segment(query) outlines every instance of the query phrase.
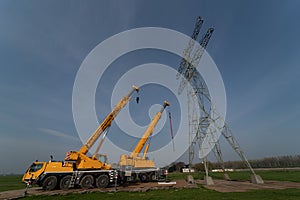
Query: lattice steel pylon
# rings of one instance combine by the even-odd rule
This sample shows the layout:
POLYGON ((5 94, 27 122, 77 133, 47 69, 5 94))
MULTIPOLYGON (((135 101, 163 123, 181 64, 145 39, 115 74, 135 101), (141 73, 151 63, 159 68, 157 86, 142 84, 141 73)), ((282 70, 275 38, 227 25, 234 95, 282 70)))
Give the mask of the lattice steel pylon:
MULTIPOLYGON (((204 20, 200 17, 198 17, 191 39, 183 53, 183 57, 180 64, 176 77, 178 80, 181 74, 183 76, 177 93, 180 95, 185 87, 187 91, 188 107, 189 135, 189 168, 191 167, 195 153, 194 148, 197 143, 199 146, 199 152, 202 156, 205 168, 206 174, 208 177, 207 156, 205 152, 208 147, 203 144, 213 145, 215 153, 219 162, 220 162, 224 171, 223 159, 221 151, 218 137, 216 137, 217 133, 221 133, 227 141, 250 170, 256 178, 257 176, 240 147, 240 146, 226 123, 224 118, 220 115, 211 99, 210 95, 204 80, 196 68, 199 64, 214 30, 213 28, 209 28, 206 33, 201 39, 199 43, 201 45, 195 45, 197 37, 199 33, 204 20)), ((263 181, 258 180, 257 182, 262 183, 263 181)))
MULTIPOLYGON (((203 102, 204 98, 200 98, 198 97, 204 94, 200 93, 208 90, 201 90, 196 83, 200 79, 195 78, 197 74, 196 66, 198 66, 201 58, 212 34, 214 29, 210 28, 202 38, 200 41, 200 45, 195 46, 195 43, 198 36, 203 23, 203 19, 199 16, 197 19, 193 33, 187 47, 183 53, 183 57, 180 64, 176 78, 178 79, 181 75, 183 75, 178 91, 180 95, 185 87, 187 89, 188 109, 189 133, 189 166, 190 168, 194 157, 194 147, 197 143, 197 139, 201 139, 202 135, 205 135, 206 129, 205 124, 203 120, 205 117, 196 110, 198 103, 202 111, 205 106, 203 102), (189 82, 194 84, 186 84, 189 82), (192 51, 195 54, 191 55, 192 51), (197 88, 193 87, 196 86, 197 88)), ((202 84, 202 87, 205 87, 205 84, 202 84)))

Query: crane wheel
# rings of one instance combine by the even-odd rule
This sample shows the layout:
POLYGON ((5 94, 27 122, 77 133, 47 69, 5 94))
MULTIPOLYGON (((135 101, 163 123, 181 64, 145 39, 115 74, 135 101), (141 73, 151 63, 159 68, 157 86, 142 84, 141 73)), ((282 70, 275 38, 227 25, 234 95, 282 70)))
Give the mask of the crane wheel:
POLYGON ((148 181, 148 177, 147 174, 143 173, 139 175, 140 181, 143 182, 147 182, 148 181))
POLYGON ((132 179, 133 182, 136 181, 137 176, 136 173, 132 173, 132 177, 131 175, 132 179))
POLYGON ((71 175, 67 175, 63 177, 60 181, 60 189, 64 190, 68 190, 70 185, 71 177, 71 175))
POLYGON ((156 181, 157 180, 157 176, 156 176, 155 172, 151 172, 149 175, 150 182, 151 181, 156 181))
POLYGON ((107 175, 103 174, 99 176, 96 180, 96 186, 99 188, 105 188, 107 187, 109 183, 109 179, 107 175))
POLYGON ((55 176, 50 176, 48 177, 43 181, 42 186, 44 190, 51 190, 55 189, 55 188, 57 184, 57 177, 55 176))
POLYGON ((92 188, 93 186, 94 181, 94 177, 91 175, 86 175, 81 179, 80 184, 81 188, 86 189, 92 188))

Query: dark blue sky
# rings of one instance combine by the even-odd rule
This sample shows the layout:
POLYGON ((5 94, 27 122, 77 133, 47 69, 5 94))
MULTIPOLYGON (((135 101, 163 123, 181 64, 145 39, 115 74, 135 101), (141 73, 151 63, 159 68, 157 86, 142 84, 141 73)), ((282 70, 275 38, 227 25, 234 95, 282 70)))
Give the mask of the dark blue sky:
MULTIPOLYGON (((227 113, 226 120, 249 158, 259 158, 278 155, 299 154, 299 140, 300 96, 298 91, 300 84, 300 40, 299 1, 294 0, 282 1, 270 0, 266 1, 198 1, 57 1, 41 1, 37 0, 17 1, 0 0, 0 158, 7 162, 0 164, 0 173, 7 173, 11 172, 22 173, 33 160, 47 160, 50 154, 54 154, 57 159, 63 159, 66 151, 80 148, 81 142, 76 131, 72 114, 72 91, 77 71, 85 58, 93 48, 106 39, 122 31, 140 27, 162 27, 172 29, 190 35, 194 27, 195 20, 200 14, 204 20, 201 35, 208 27, 214 27, 215 31, 208 46, 207 50, 216 63, 224 81, 227 98, 227 113)), ((179 57, 156 51, 145 50, 141 52, 131 53, 120 58, 106 71, 106 76, 100 80, 96 97, 97 115, 100 121, 110 110, 111 90, 118 77, 134 66, 144 63, 153 62, 168 64, 177 69, 179 57)), ((156 86, 144 86, 145 92, 140 94, 146 101, 146 108, 135 109, 135 105, 130 105, 133 115, 138 114, 142 117, 135 117, 138 124, 145 125, 149 124, 148 111, 151 104, 161 104, 163 98, 156 98, 164 94, 172 99, 172 95, 156 86)), ((222 142, 225 160, 236 159, 228 145, 222 142)), ((177 112, 173 107, 175 122, 177 112)), ((112 127, 112 131, 119 131, 116 127, 112 127)))

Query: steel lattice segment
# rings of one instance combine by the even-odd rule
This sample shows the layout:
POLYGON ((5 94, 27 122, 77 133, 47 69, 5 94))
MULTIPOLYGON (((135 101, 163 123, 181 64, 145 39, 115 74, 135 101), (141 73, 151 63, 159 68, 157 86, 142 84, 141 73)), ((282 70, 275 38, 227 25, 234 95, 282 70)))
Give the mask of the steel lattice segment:
MULTIPOLYGON (((187 84, 194 76, 194 74, 197 70, 197 66, 198 66, 203 55, 210 39, 214 30, 213 28, 209 28, 205 35, 202 38, 199 43, 199 45, 196 45, 193 56, 190 54, 188 54, 185 58, 185 54, 180 65, 180 66, 178 70, 178 73, 183 75, 178 91, 178 94, 181 94, 183 90, 187 84)), ((190 49, 194 49, 192 48, 187 48, 190 49)))
POLYGON ((195 42, 197 38, 203 23, 203 19, 199 16, 197 19, 193 33, 186 49, 185 49, 183 53, 183 57, 179 67, 178 72, 176 76, 177 79, 179 79, 180 75, 187 66, 188 61, 190 57, 190 52, 191 54, 193 47, 194 49, 195 42))

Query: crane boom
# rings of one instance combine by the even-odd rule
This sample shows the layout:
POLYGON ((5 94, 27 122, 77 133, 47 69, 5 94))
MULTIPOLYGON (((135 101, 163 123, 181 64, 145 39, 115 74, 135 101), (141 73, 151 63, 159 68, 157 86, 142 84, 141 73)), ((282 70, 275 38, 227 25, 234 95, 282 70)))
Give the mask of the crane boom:
POLYGON ((163 107, 161 109, 155 116, 151 122, 149 126, 140 140, 131 154, 131 156, 136 157, 137 157, 143 148, 145 144, 148 139, 152 134, 154 130, 154 129, 161 117, 162 113, 166 107, 170 105, 168 101, 165 101, 163 107))
POLYGON ((133 87, 131 91, 121 99, 111 112, 110 112, 104 120, 94 132, 84 145, 82 146, 78 152, 84 154, 86 154, 93 145, 97 140, 102 133, 109 127, 110 127, 114 119, 118 114, 123 107, 129 102, 130 98, 134 91, 139 91, 139 89, 137 86, 133 85, 132 87, 133 87))
POLYGON ((163 176, 163 171, 160 169, 155 167, 155 163, 146 156, 149 149, 149 143, 150 137, 153 133, 155 127, 160 119, 163 112, 166 107, 170 105, 168 101, 164 101, 164 104, 160 111, 155 115, 147 129, 130 155, 126 155, 124 154, 120 156, 119 164, 120 168, 124 173, 125 180, 130 181, 134 181, 138 177, 141 182, 153 181, 157 181, 162 174, 163 176), (139 155, 144 147, 143 155, 139 155))

